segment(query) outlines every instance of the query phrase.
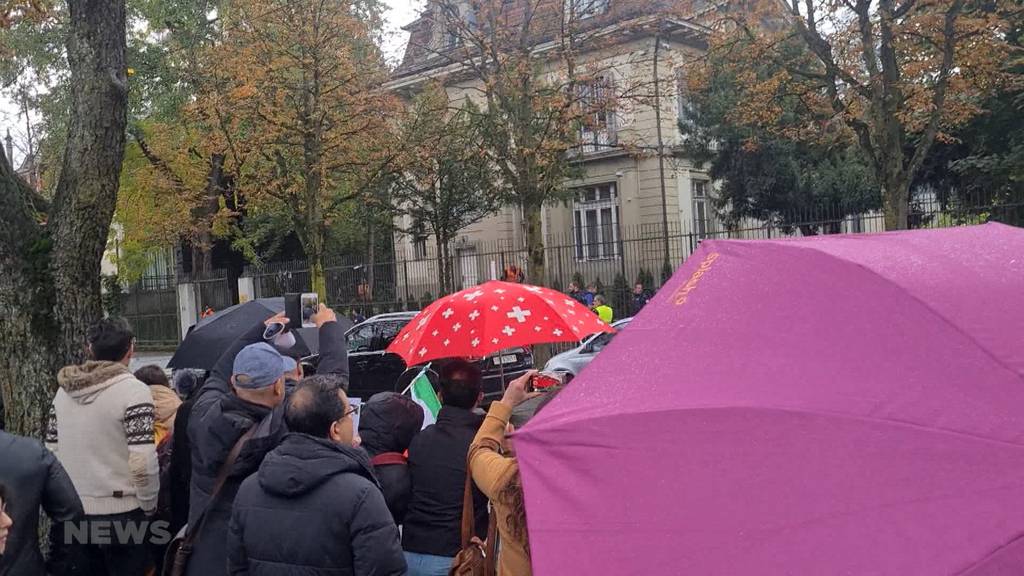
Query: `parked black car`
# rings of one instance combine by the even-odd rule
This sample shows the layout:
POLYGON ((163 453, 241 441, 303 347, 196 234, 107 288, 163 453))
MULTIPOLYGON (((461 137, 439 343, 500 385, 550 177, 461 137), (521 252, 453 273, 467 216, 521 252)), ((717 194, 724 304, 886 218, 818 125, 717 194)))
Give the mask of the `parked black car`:
MULTIPOLYGON (((408 367, 399 356, 386 352, 387 348, 409 322, 416 316, 417 311, 376 315, 346 332, 350 370, 349 394, 353 397, 368 399, 377 392, 388 391, 402 392, 398 382, 403 373, 417 367, 408 367)), ((481 360, 481 368, 483 372, 485 396, 490 399, 499 398, 503 391, 502 374, 506 384, 534 367, 534 359, 531 351, 524 348, 515 348, 481 360)), ((406 384, 411 380, 407 377, 402 380, 406 384)))

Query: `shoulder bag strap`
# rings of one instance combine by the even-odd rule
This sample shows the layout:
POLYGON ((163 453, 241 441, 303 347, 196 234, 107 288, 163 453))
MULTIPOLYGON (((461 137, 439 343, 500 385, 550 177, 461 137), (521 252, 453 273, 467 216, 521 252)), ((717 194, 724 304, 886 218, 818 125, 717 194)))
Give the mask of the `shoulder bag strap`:
POLYGON ((485 561, 485 576, 496 576, 498 543, 499 535, 497 529, 497 514, 492 503, 489 506, 489 518, 487 539, 484 551, 485 561))
POLYGON ((198 519, 194 528, 189 528, 183 542, 183 546, 191 546, 201 532, 210 511, 218 501, 225 483, 233 467, 239 456, 243 446, 254 434, 259 424, 258 421, 237 440, 220 469, 213 488, 210 499, 198 519))
POLYGON ((468 547, 474 535, 475 529, 475 520, 474 501, 472 491, 473 482, 472 479, 472 474, 467 461, 467 470, 463 506, 461 527, 462 547, 464 549, 468 547))

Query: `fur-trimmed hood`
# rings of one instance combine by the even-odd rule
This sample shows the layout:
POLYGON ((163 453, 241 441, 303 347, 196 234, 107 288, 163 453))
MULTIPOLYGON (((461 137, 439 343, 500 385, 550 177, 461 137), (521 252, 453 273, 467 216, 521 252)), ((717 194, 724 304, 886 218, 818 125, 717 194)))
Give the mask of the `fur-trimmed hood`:
POLYGON ((89 361, 84 364, 68 366, 60 370, 57 377, 59 386, 73 399, 80 404, 89 404, 105 389, 122 380, 135 378, 128 369, 121 363, 106 361, 89 361))

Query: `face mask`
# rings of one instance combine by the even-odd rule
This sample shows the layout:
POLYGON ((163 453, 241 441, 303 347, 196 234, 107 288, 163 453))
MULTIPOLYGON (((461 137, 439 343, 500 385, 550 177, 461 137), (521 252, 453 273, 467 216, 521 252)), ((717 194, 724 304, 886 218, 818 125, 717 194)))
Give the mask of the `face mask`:
POLYGON ((295 346, 296 342, 295 335, 290 331, 282 333, 275 337, 274 342, 274 346, 280 350, 288 350, 295 346))

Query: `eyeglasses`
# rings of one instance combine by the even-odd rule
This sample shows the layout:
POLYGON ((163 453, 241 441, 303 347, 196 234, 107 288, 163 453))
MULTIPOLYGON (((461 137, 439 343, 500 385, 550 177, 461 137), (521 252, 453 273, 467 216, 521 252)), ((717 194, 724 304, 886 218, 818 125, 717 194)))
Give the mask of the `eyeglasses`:
POLYGON ((361 405, 356 405, 351 407, 343 413, 341 420, 353 415, 357 415, 360 413, 360 409, 361 405))

